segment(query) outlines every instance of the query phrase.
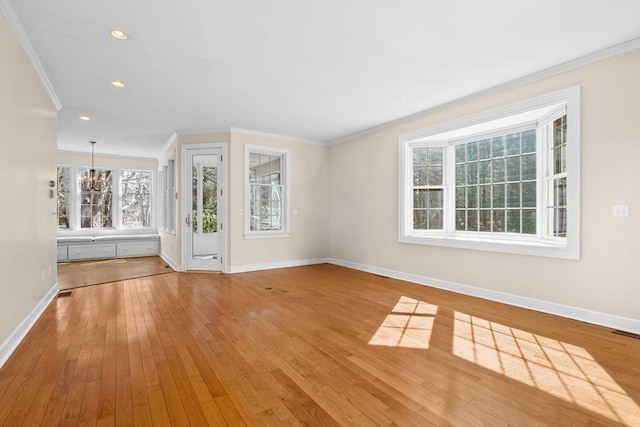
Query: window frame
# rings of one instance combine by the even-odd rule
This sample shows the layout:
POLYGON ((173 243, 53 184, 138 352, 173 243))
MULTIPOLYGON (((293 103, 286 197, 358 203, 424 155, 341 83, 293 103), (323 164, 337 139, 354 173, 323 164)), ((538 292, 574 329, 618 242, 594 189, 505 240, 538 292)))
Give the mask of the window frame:
POLYGON ((118 168, 118 210, 119 214, 118 225, 117 229, 131 230, 150 229, 154 224, 154 217, 155 213, 154 204, 154 181, 153 177, 154 175, 153 170, 148 170, 137 168, 118 168), (124 194, 122 190, 123 182, 123 172, 135 172, 149 174, 149 193, 140 193, 140 195, 144 195, 149 197, 149 225, 136 227, 124 225, 123 198, 124 194))
MULTIPOLYGON (((111 227, 82 227, 83 214, 83 194, 88 193, 93 194, 92 190, 88 192, 82 189, 80 182, 82 176, 90 170, 90 168, 81 166, 77 168, 76 183, 78 190, 78 229, 83 231, 90 230, 114 230, 119 228, 118 226, 120 219, 119 186, 119 169, 108 167, 95 168, 96 172, 100 174, 110 172, 111 186, 110 198, 111 200, 111 208, 110 217, 111 227)), ((94 205, 91 202, 89 206, 94 205)), ((98 192, 103 194, 103 191, 98 192)), ((101 204, 96 205, 101 207, 101 204)))
POLYGON ((486 111, 400 135, 399 146, 398 242, 417 244, 570 259, 579 259, 580 255, 580 86, 569 88, 486 111), (488 123, 508 122, 509 118, 532 111, 553 106, 559 104, 566 104, 567 136, 567 159, 566 168, 567 184, 566 217, 568 223, 566 237, 546 236, 547 189, 543 187, 554 177, 549 171, 551 164, 548 153, 541 148, 550 148, 547 141, 541 140, 542 129, 547 125, 551 125, 559 111, 553 111, 535 121, 537 130, 536 153, 536 235, 514 235, 506 233, 455 231, 455 146, 499 134, 506 135, 509 129, 528 129, 533 124, 526 121, 450 138, 441 138, 440 135, 454 135, 458 131, 488 123), (417 146, 445 146, 444 196, 444 226, 442 230, 413 230, 413 204, 412 149, 417 146))
POLYGON ((175 154, 169 158, 165 164, 160 167, 158 171, 159 181, 158 202, 158 214, 159 229, 165 233, 176 237, 176 214, 175 216, 176 201, 175 154))
POLYGON ((76 190, 72 184, 74 182, 73 177, 75 176, 74 172, 74 168, 72 165, 64 164, 58 164, 56 169, 58 178, 59 169, 66 171, 64 174, 68 173, 69 175, 66 180, 67 190, 66 189, 67 197, 66 195, 67 203, 66 202, 67 210, 67 228, 60 227, 60 211, 59 196, 61 187, 58 179, 56 181, 56 199, 57 207, 56 211, 57 223, 58 224, 57 229, 60 232, 67 232, 75 228, 73 222, 74 218, 73 214, 76 202, 75 201, 76 190))
POLYGON ((56 228, 59 235, 96 233, 100 234, 125 233, 134 232, 137 230, 151 231, 156 229, 157 218, 155 213, 157 205, 157 201, 155 189, 157 176, 155 170, 151 169, 105 166, 97 169, 111 171, 112 175, 112 208, 111 217, 112 227, 97 228, 89 227, 81 227, 82 191, 80 187, 80 178, 84 170, 90 169, 89 165, 79 164, 59 163, 56 168, 66 168, 70 173, 69 181, 71 184, 69 190, 69 228, 56 228), (151 182, 150 225, 147 227, 125 227, 121 226, 122 218, 121 174, 122 170, 148 172, 151 176, 151 182))
POLYGON ((160 165, 157 171, 157 192, 154 194, 157 194, 157 200, 156 205, 158 214, 157 216, 158 226, 158 230, 163 231, 165 230, 164 219, 165 215, 164 211, 166 203, 165 198, 164 166, 160 165))
POLYGON ((274 238, 285 238, 290 236, 290 159, 291 155, 288 149, 277 148, 248 144, 244 144, 244 239, 274 238), (282 225, 280 229, 276 230, 251 230, 251 201, 250 162, 251 154, 261 154, 281 157, 281 174, 280 179, 283 190, 281 195, 282 209, 281 217, 282 225))

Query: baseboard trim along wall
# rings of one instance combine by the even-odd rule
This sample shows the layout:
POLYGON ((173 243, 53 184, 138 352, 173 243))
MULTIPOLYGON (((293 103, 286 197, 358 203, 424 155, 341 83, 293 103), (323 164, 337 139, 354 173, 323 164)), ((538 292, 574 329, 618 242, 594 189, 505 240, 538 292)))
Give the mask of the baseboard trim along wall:
POLYGON ((316 258, 314 259, 304 259, 284 261, 264 263, 232 266, 227 266, 224 273, 231 273, 229 274, 248 272, 274 269, 295 267, 328 263, 329 261, 325 258, 316 258))
POLYGON ((633 333, 640 334, 640 320, 633 319, 574 307, 496 291, 426 277, 342 260, 329 258, 325 261, 332 264, 418 284, 494 301, 576 320, 633 333))
POLYGON ((39 318, 50 303, 56 296, 60 290, 56 282, 49 291, 43 297, 30 313, 18 326, 0 346, 0 367, 2 367, 24 338, 39 318))
POLYGON ((175 271, 179 272, 184 270, 182 267, 177 265, 170 257, 163 253, 158 254, 161 258, 163 260, 175 271))

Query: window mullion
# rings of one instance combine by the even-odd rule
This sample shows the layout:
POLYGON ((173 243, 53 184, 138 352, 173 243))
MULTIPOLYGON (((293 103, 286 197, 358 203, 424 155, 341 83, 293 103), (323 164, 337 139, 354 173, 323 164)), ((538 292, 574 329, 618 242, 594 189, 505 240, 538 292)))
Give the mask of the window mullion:
POLYGON ((80 200, 81 194, 79 187, 80 175, 80 166, 75 165, 70 168, 71 172, 71 180, 72 185, 70 185, 71 189, 71 208, 72 218, 70 221, 70 225, 72 230, 80 230, 81 206, 80 200))
POLYGON ((112 186, 112 196, 113 200, 112 215, 112 227, 116 229, 122 228, 122 196, 121 192, 122 178, 121 173, 119 168, 114 168, 113 173, 115 176, 115 185, 112 186))
POLYGON ((548 137, 544 127, 536 129, 536 137, 538 141, 536 159, 538 167, 536 173, 537 183, 536 188, 537 194, 536 201, 537 223, 536 221, 537 231, 536 235, 538 239, 543 239, 547 234, 548 225, 547 214, 548 186, 548 173, 549 169, 548 158, 548 137))
POLYGON ((413 231, 413 181, 412 177, 413 173, 412 167, 413 159, 413 152, 414 144, 408 143, 404 143, 401 145, 402 151, 402 173, 401 182, 403 182, 402 188, 401 190, 403 195, 402 206, 402 217, 404 222, 401 226, 401 232, 405 235, 410 235, 413 231))
POLYGON ((455 145, 451 144, 446 147, 444 155, 445 173, 444 191, 445 199, 444 209, 445 213, 444 220, 444 229, 447 234, 451 234, 455 233, 455 219, 456 215, 455 192, 456 188, 455 173, 455 145))

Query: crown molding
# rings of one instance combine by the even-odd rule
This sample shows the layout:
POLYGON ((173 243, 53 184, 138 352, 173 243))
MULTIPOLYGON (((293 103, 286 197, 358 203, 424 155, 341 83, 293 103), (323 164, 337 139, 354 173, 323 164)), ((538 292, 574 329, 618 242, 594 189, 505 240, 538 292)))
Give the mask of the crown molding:
POLYGON ((0 10, 5 17, 16 38, 32 64, 44 87, 57 110, 59 110, 63 108, 61 103, 38 57, 22 24, 10 1, 6 0, 0 0, 0 10))
POLYGON ((412 114, 398 119, 394 120, 330 141, 329 145, 338 144, 389 128, 403 123, 459 105, 513 89, 567 72, 618 55, 635 50, 640 49, 640 38, 635 38, 630 40, 593 53, 562 63, 528 75, 489 88, 412 114))
MULTIPOLYGON (((99 153, 95 153, 95 158, 104 158, 125 159, 134 160, 155 161, 159 160, 155 157, 151 157, 133 156, 113 154, 99 153)), ((91 152, 80 151, 62 150, 57 150, 57 155, 65 155, 84 156, 91 157, 91 152)))
POLYGON ((177 140, 178 134, 178 133, 174 131, 170 136, 166 143, 163 146, 157 153, 156 157, 154 158, 159 161, 162 154, 163 153, 177 140))
MULTIPOLYGON (((230 127, 226 128, 215 128, 208 130, 186 131, 180 131, 174 132, 175 135, 180 136, 199 135, 213 133, 225 133, 234 134, 232 133, 241 134, 252 135, 270 138, 275 138, 295 142, 320 145, 327 145, 326 142, 308 139, 285 135, 265 132, 243 128, 237 127, 230 127)), ((172 141, 171 139, 163 149, 164 150, 172 141)))
POLYGON ((235 127, 231 127, 230 130, 233 133, 241 133, 251 135, 267 137, 272 138, 282 139, 290 141, 299 142, 310 144, 323 145, 327 145, 326 142, 284 135, 265 132, 247 129, 235 127))

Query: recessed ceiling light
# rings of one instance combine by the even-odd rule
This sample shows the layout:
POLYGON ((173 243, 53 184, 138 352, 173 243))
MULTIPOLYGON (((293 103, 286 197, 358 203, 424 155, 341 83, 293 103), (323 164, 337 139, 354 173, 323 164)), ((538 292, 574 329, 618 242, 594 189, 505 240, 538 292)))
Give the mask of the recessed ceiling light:
POLYGON ((90 117, 85 115, 81 116, 80 115, 79 119, 85 121, 89 121, 90 119, 90 117))
POLYGON ((111 29, 110 31, 110 35, 115 38, 119 40, 125 40, 128 38, 128 34, 125 32, 121 30, 115 29, 111 29))
POLYGON ((113 87, 117 87, 121 88, 126 86, 124 82, 117 80, 112 81, 112 83, 113 87))

